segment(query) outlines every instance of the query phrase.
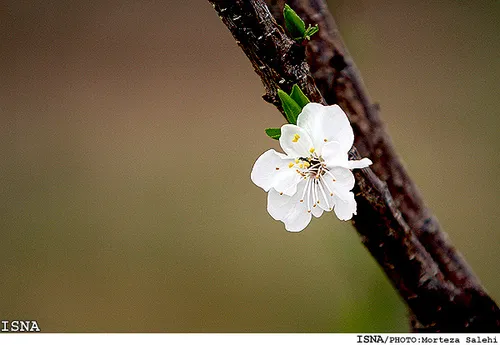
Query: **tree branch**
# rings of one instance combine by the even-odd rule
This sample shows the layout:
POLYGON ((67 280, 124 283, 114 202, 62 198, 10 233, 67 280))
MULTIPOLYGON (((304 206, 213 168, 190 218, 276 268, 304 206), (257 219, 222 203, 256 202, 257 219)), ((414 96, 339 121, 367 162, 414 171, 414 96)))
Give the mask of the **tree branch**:
MULTIPOLYGON (((321 27, 319 39, 313 41, 308 50, 308 58, 311 65, 311 72, 307 63, 305 47, 292 41, 277 23, 263 0, 209 0, 251 62, 265 87, 264 99, 282 111, 277 94, 278 87, 289 92, 293 84, 298 84, 311 101, 325 104, 338 103, 348 113, 355 132, 356 142, 350 153, 351 158, 360 159, 357 149, 374 161, 374 170, 364 169, 355 172, 356 186, 354 190, 358 207, 358 215, 353 218, 353 224, 360 235, 364 244, 383 269, 413 313, 417 324, 425 330, 448 331, 489 331, 500 328, 500 312, 494 302, 488 297, 464 262, 452 247, 448 245, 436 222, 424 205, 418 191, 396 155, 378 114, 378 108, 371 104, 357 71, 348 57, 334 23, 323 2, 319 0, 291 1, 291 5, 311 24, 318 23, 321 27), (436 247, 440 250, 426 249, 423 244, 431 248, 436 247)), ((272 1, 276 14, 281 13, 281 4, 277 1, 272 1)))
MULTIPOLYGON (((328 104, 338 103, 349 113, 355 134, 355 144, 362 156, 376 157, 372 168, 379 178, 386 183, 393 198, 404 219, 438 265, 445 278, 461 290, 474 290, 474 294, 482 295, 486 294, 480 282, 462 256, 449 241, 446 234, 441 230, 437 219, 426 206, 417 187, 408 174, 395 151, 391 140, 379 115, 379 107, 371 102, 358 70, 348 52, 333 18, 323 0, 292 0, 288 2, 306 22, 320 25, 319 34, 315 36, 309 46, 308 62, 317 85, 328 104)), ((281 11, 284 1, 271 1, 271 8, 276 17, 281 20, 281 11)))
MULTIPOLYGON (((479 290, 483 290, 479 281, 462 257, 446 238, 446 234, 441 231, 437 219, 426 206, 417 187, 408 174, 395 151, 391 140, 379 115, 379 106, 371 102, 358 70, 348 53, 331 14, 323 0, 293 0, 288 1, 306 22, 319 24, 320 32, 314 37, 309 46, 308 62, 317 85, 328 104, 338 104, 349 113, 355 134, 355 145, 362 156, 376 157, 372 168, 379 178, 387 184, 393 198, 403 217, 442 269, 446 279, 458 286, 479 290)), ((282 18, 281 11, 284 1, 272 1, 272 8, 277 18, 282 18)))

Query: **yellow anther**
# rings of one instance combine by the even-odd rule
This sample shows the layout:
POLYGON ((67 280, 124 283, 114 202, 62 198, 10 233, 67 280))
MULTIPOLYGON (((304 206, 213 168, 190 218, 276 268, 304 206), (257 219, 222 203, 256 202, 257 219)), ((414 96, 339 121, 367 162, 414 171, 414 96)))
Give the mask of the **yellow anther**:
POLYGON ((290 162, 288 166, 290 168, 292 168, 294 165, 294 163, 290 162))
POLYGON ((299 159, 295 159, 295 163, 298 164, 299 163, 299 159))
POLYGON ((292 142, 298 142, 299 138, 300 140, 300 135, 296 134, 295 133, 293 140, 292 138, 292 142))
POLYGON ((315 149, 313 148, 312 147, 309 151, 310 153, 314 153, 315 149))
POLYGON ((298 166, 302 169, 304 168, 304 164, 302 163, 298 166))
POLYGON ((310 163, 308 162, 304 162, 304 166, 305 168, 309 168, 310 167, 310 163))

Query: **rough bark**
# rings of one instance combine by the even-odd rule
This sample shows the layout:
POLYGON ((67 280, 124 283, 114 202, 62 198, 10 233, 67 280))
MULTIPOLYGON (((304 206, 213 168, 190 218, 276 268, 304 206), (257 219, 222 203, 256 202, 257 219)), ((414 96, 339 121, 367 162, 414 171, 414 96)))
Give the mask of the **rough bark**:
MULTIPOLYGON (((449 244, 437 221, 425 206, 418 190, 408 175, 397 155, 380 119, 378 107, 372 104, 356 69, 348 55, 334 22, 322 0, 289 1, 290 5, 310 24, 320 23, 320 32, 307 48, 291 40, 275 19, 263 0, 209 0, 248 58, 264 84, 265 92, 263 98, 282 111, 277 94, 278 87, 289 92, 293 84, 298 84, 311 101, 326 104, 338 103, 348 114, 355 132, 356 142, 350 153, 351 158, 360 158, 359 150, 363 156, 370 157, 374 162, 373 169, 363 169, 355 172, 356 182, 355 192, 358 205, 358 214, 352 221, 364 244, 383 269, 413 314, 413 324, 417 330, 454 332, 467 331, 498 331, 500 327, 500 312, 458 252, 449 244)), ((282 1, 270 1, 271 7, 279 21, 282 9, 282 1)))

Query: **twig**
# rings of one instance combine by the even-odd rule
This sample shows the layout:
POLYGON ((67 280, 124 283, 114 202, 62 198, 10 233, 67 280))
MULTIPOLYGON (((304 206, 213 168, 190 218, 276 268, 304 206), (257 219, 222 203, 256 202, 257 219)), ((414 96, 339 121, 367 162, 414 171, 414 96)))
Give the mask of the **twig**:
MULTIPOLYGON (((320 91, 316 86, 314 79, 305 60, 306 56, 305 48, 291 40, 277 23, 263 0, 209 0, 251 62, 264 85, 266 94, 262 97, 282 111, 277 94, 278 87, 289 92, 293 84, 298 84, 309 98, 313 101, 325 104, 334 101, 338 102, 349 115, 357 136, 355 147, 359 147, 362 153, 375 161, 375 173, 368 169, 355 172, 357 184, 355 190, 359 214, 353 219, 353 223, 367 248, 382 267, 393 284, 412 311, 419 326, 428 331, 489 331, 500 328, 500 312, 495 304, 472 278, 466 279, 473 287, 459 285, 457 280, 443 274, 442 267, 449 267, 431 255, 421 243, 413 228, 422 229, 423 225, 416 226, 410 212, 413 199, 421 201, 419 194, 405 195, 417 191, 401 165, 384 130, 376 109, 369 101, 363 86, 353 65, 347 63, 345 50, 341 51, 342 60, 333 56, 325 63, 333 65, 322 73, 335 73, 325 80, 336 80, 334 84, 329 83, 322 85, 321 73, 317 76, 319 68, 313 69, 320 85, 320 91), (400 191, 396 200, 390 195, 393 187, 398 187, 400 191), (366 137, 376 134, 376 139, 366 137)), ((309 18, 323 26, 321 31, 325 31, 327 18, 324 12, 326 8, 321 1, 301 1, 303 13, 310 9, 309 18)), ((332 49, 332 42, 325 46, 311 44, 311 49, 332 49)), ((354 147, 349 154, 353 158, 361 158, 354 147)), ((433 222, 432 217, 427 217, 425 224, 433 222)), ((437 230, 425 232, 430 234, 441 233, 437 230)), ((444 237, 436 236, 444 241, 444 237)))

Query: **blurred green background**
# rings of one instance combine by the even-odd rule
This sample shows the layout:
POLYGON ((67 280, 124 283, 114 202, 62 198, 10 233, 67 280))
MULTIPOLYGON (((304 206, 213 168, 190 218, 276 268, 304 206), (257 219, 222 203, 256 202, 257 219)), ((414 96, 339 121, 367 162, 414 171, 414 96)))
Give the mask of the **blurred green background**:
MULTIPOLYGON (((284 123, 280 113, 261 99, 263 89, 257 75, 207 1, 9 1, 1 3, 0 202, 0 320, 37 320, 43 332, 403 332, 408 330, 405 307, 348 223, 342 223, 329 214, 313 221, 302 233, 290 234, 266 213, 266 194, 249 180, 254 159, 277 142, 267 138, 262 129, 284 123)), ((500 78, 499 1, 330 1, 330 6, 374 101, 380 102, 384 118, 400 155, 445 229, 496 300, 500 300, 498 208, 499 172, 500 78)))

